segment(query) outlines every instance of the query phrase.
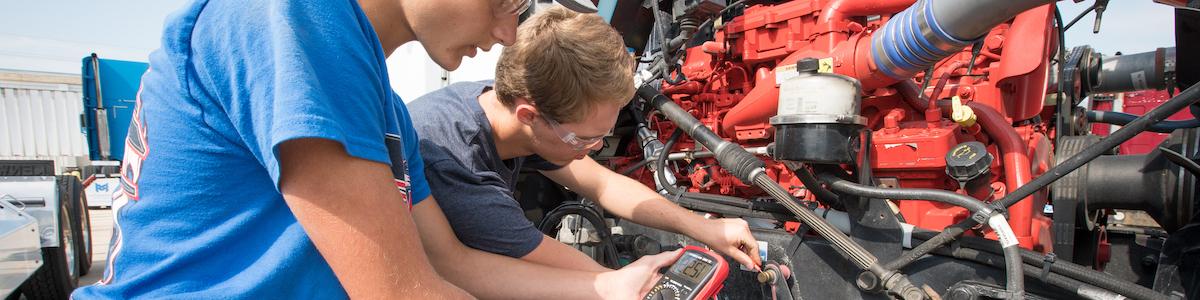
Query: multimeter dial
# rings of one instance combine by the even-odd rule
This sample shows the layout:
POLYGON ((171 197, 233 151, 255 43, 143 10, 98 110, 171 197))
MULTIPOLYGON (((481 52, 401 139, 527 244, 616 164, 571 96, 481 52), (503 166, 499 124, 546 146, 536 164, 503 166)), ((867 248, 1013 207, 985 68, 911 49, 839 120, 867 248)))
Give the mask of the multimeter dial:
POLYGON ((649 294, 655 295, 651 300, 681 300, 679 290, 675 287, 665 286, 661 285, 657 285, 653 291, 649 294))

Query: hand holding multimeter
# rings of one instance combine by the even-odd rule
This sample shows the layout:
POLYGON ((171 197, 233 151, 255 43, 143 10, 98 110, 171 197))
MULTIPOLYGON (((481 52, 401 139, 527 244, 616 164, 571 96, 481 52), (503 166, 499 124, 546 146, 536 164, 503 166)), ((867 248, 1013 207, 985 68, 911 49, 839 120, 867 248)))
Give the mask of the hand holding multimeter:
POLYGON ((672 265, 665 270, 661 279, 657 282, 643 299, 648 300, 666 299, 673 300, 699 300, 712 298, 720 290, 729 270, 729 266, 721 256, 709 250, 694 246, 685 246, 684 250, 672 265))

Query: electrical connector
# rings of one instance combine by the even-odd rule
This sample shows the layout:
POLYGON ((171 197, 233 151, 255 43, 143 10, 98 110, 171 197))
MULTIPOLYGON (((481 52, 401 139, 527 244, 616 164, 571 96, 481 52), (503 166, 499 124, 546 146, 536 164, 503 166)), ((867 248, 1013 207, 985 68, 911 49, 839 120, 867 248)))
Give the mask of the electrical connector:
POLYGON ((956 123, 964 127, 971 127, 975 125, 977 118, 973 111, 969 106, 963 105, 960 97, 955 95, 952 99, 952 108, 951 119, 956 123))

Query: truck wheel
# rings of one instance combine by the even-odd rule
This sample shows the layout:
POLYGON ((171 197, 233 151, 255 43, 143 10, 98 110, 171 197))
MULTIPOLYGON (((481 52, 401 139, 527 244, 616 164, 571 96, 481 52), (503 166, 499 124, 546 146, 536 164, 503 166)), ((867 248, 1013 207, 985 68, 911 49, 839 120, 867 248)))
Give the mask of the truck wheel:
MULTIPOLYGON (((71 292, 77 287, 79 275, 76 271, 78 266, 75 260, 75 235, 73 231, 75 218, 68 202, 59 202, 59 222, 58 231, 59 247, 46 247, 42 248, 43 265, 18 289, 28 299, 68 299, 71 292)), ((64 185, 60 183, 60 194, 65 193, 64 185)))
POLYGON ((68 191, 68 198, 73 205, 72 210, 73 214, 76 218, 74 222, 76 225, 74 229, 76 239, 74 243, 75 247, 76 259, 80 276, 87 275, 92 265, 92 258, 93 250, 90 220, 90 213, 87 207, 87 199, 83 189, 82 184, 78 178, 73 176, 64 176, 69 184, 68 191))

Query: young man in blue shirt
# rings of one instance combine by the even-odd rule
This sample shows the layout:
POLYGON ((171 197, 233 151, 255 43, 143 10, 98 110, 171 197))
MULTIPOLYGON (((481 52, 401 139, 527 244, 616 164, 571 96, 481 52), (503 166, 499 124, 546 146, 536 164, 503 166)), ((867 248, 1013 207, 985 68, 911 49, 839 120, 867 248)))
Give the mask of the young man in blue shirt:
POLYGON ((431 197, 424 175, 415 132, 402 102, 390 87, 384 60, 398 45, 419 40, 435 62, 452 70, 477 49, 513 43, 517 17, 527 0, 337 0, 257 1, 201 0, 192 2, 168 19, 161 48, 153 53, 138 96, 122 169, 122 191, 114 208, 114 235, 103 280, 75 291, 73 298, 255 298, 259 299, 420 298, 470 298, 463 290, 488 298, 539 297, 600 298, 604 296, 637 297, 651 280, 655 269, 669 263, 670 256, 659 256, 615 272, 593 273, 550 268, 467 248, 456 240, 431 197), (413 203, 423 207, 416 218, 410 212, 413 203))
POLYGON ((756 242, 743 219, 707 219, 674 204, 640 183, 603 167, 586 155, 602 147, 601 139, 612 130, 619 112, 633 96, 632 59, 625 49, 620 35, 596 15, 575 13, 562 8, 553 8, 532 17, 518 28, 518 42, 505 48, 498 62, 495 82, 462 82, 433 92, 410 103, 431 187, 459 239, 470 247, 551 266, 589 270, 607 270, 579 251, 543 234, 527 219, 514 197, 517 175, 522 166, 531 166, 554 181, 595 202, 616 216, 641 224, 690 236, 750 268, 756 268, 761 263, 756 242))

